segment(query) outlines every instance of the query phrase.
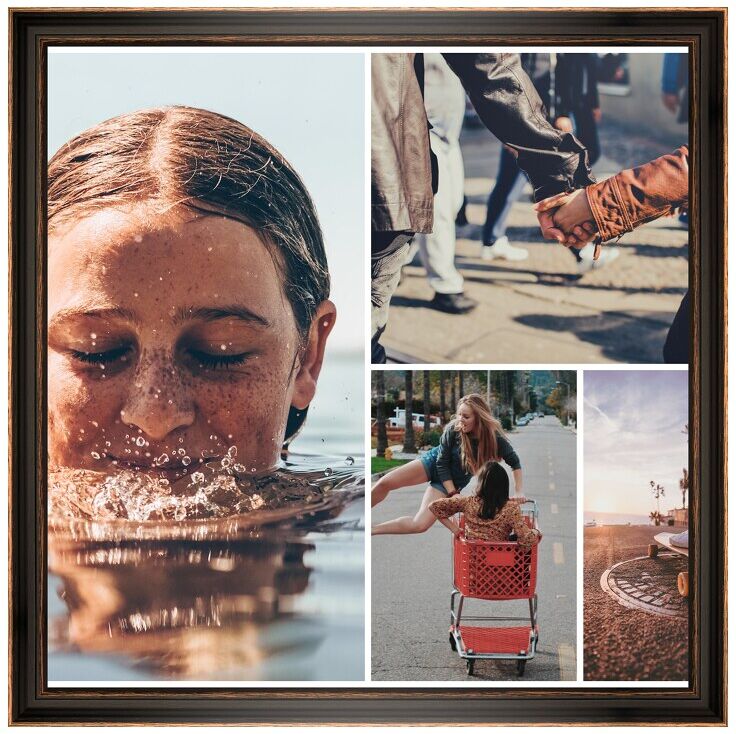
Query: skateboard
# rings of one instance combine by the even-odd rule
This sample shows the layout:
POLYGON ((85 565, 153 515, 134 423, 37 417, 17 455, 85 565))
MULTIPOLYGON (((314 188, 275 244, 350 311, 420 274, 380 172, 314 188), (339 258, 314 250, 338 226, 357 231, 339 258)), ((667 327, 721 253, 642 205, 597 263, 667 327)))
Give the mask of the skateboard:
MULTIPOLYGON (((658 555, 660 546, 679 555, 689 558, 689 549, 671 544, 671 538, 677 534, 664 532, 655 535, 654 539, 655 543, 648 545, 648 556, 655 559, 658 555)), ((686 570, 678 574, 677 583, 678 591, 681 596, 688 596, 689 592, 689 575, 686 570)))

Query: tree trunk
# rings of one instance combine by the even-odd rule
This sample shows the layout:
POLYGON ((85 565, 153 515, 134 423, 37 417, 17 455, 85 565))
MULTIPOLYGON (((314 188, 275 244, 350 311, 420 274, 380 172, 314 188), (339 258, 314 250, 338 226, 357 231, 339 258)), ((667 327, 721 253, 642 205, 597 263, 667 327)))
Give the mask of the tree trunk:
MULTIPOLYGON (((424 411, 424 432, 427 434, 430 430, 430 371, 423 371, 423 389, 424 411)), ((424 443, 427 443, 427 437, 425 434, 424 443)))
POLYGON ((458 380, 459 398, 462 398, 464 395, 464 380, 463 373, 462 371, 458 371, 458 380))
POLYGON ((383 370, 376 370, 376 382, 377 398, 376 409, 377 431, 377 457, 385 457, 385 453, 388 446, 386 427, 385 392, 385 378, 383 370))
POLYGON ((451 373, 451 401, 450 410, 451 414, 455 413, 457 406, 456 381, 456 375, 453 373, 451 373))
POLYGON ((405 373, 405 391, 406 395, 405 404, 405 431, 403 451, 407 453, 415 453, 416 449, 413 426, 413 372, 408 369, 405 373))
POLYGON ((440 402, 440 419, 443 427, 446 421, 445 379, 445 375, 444 371, 440 371, 439 378, 440 402))

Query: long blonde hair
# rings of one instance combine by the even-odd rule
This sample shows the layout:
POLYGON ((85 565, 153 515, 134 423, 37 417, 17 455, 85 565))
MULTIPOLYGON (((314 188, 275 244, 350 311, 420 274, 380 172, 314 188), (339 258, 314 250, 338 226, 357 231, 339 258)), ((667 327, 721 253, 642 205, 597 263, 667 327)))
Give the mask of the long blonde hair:
POLYGON ((462 462, 467 471, 475 475, 484 464, 490 461, 496 462, 500 460, 497 437, 504 435, 500 421, 493 416, 488 405, 483 397, 479 394, 474 393, 461 397, 457 405, 457 411, 463 405, 467 405, 471 410, 477 423, 478 439, 477 451, 473 451, 470 435, 459 430, 458 422, 455 422, 455 430, 460 433, 462 462))

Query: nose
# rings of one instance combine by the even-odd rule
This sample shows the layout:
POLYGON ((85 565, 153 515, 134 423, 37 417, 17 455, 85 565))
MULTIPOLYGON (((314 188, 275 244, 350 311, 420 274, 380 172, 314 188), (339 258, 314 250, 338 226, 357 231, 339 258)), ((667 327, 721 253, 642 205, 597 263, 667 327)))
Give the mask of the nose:
POLYGON ((195 409, 186 380, 175 364, 171 356, 163 352, 142 354, 136 369, 131 387, 121 413, 121 418, 127 425, 139 428, 152 440, 161 441, 178 428, 191 426, 195 419, 195 409))

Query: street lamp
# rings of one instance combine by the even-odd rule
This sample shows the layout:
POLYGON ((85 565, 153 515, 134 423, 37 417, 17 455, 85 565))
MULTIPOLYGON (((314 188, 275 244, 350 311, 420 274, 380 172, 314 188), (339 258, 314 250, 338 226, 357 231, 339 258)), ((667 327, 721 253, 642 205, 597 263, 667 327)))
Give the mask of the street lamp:
POLYGON ((558 385, 565 385, 567 389, 565 406, 564 411, 565 409, 565 425, 568 426, 569 424, 569 415, 567 405, 570 395, 570 385, 563 381, 557 380, 556 383, 558 385))

